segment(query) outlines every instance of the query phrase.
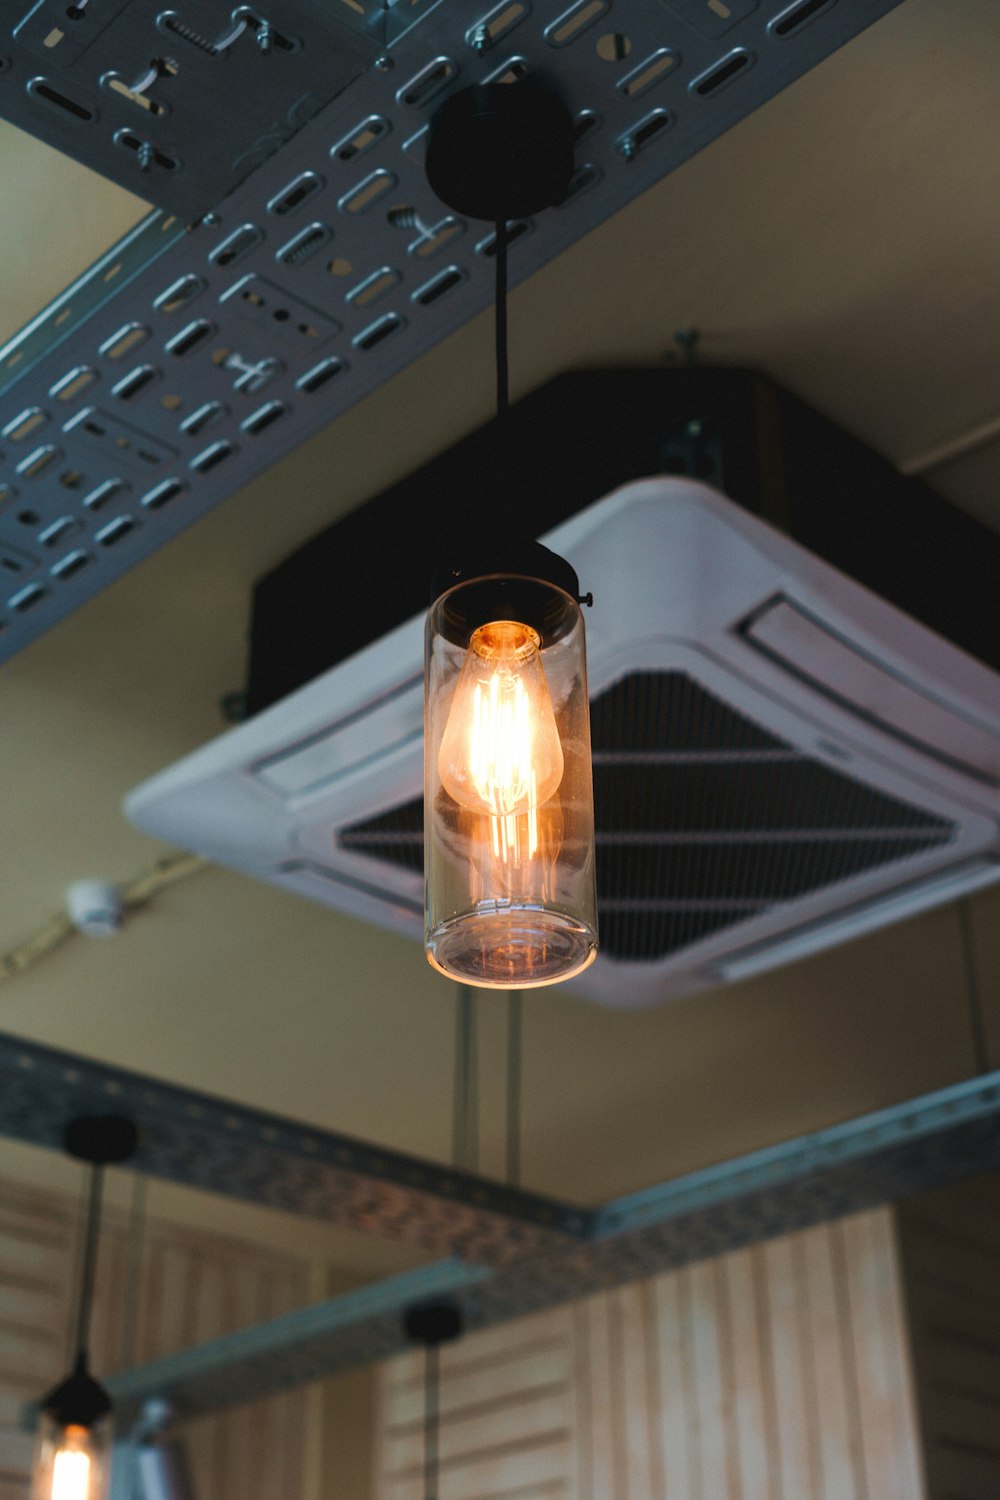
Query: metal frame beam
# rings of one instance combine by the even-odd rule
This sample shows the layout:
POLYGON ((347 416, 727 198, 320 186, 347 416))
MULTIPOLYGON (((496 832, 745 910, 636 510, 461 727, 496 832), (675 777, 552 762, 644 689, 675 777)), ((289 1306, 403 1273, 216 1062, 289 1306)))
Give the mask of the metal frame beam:
POLYGON ((61 1150, 63 1125, 72 1116, 105 1112, 127 1113, 139 1126, 140 1143, 132 1165, 152 1176, 410 1243, 435 1256, 457 1255, 468 1261, 498 1266, 526 1255, 538 1256, 590 1235, 592 1212, 434 1162, 393 1151, 79 1056, 0 1034, 0 1134, 61 1150))
POLYGON ((499 1322, 811 1225, 1000 1168, 1000 1070, 690 1174, 588 1211, 321 1131, 51 1049, 0 1035, 0 1133, 58 1149, 67 1117, 106 1108, 134 1113, 144 1136, 134 1165, 155 1176, 407 1240, 450 1258, 116 1376, 109 1385, 127 1413, 154 1395, 168 1398, 179 1417, 205 1412, 390 1356, 407 1347, 401 1312, 415 1302, 447 1293, 462 1302, 468 1328, 499 1322))

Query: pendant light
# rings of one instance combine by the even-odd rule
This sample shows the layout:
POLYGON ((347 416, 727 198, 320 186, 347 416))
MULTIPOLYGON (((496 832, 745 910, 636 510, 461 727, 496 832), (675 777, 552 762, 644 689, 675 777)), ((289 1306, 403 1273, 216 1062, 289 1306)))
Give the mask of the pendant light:
POLYGON ((41 1401, 31 1493, 31 1500, 104 1500, 109 1486, 112 1430, 110 1395, 88 1370, 88 1347, 99 1236, 104 1166, 125 1162, 134 1152, 138 1136, 133 1122, 119 1115, 77 1118, 66 1127, 63 1141, 68 1154, 91 1165, 89 1191, 75 1325, 75 1357, 70 1374, 41 1401))
POLYGON ((460 982, 488 988, 530 988, 571 979, 592 963, 597 947, 592 774, 584 626, 577 575, 569 563, 537 542, 513 486, 504 478, 502 446, 507 409, 506 302, 508 224, 563 200, 572 174, 574 130, 569 114, 558 98, 524 81, 468 88, 450 97, 431 121, 426 157, 429 184, 447 205, 465 216, 495 222, 497 399, 497 449, 492 474, 484 476, 467 539, 450 539, 427 622, 425 644, 425 948, 432 967, 460 982))
POLYGON ((461 1308, 454 1302, 445 1299, 416 1305, 407 1310, 404 1321, 405 1332, 412 1342, 422 1345, 425 1350, 424 1488, 424 1500, 439 1500, 440 1439, 440 1346, 456 1339, 463 1333, 464 1321, 461 1308))

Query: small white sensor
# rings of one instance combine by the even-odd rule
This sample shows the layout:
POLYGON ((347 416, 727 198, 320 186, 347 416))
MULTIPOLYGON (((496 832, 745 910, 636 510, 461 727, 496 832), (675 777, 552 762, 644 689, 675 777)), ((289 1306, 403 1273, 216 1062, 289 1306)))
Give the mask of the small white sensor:
POLYGON ((89 879, 75 882, 66 891, 66 910, 75 927, 81 932, 93 937, 107 938, 116 935, 122 926, 124 908, 120 893, 114 885, 100 880, 89 879))

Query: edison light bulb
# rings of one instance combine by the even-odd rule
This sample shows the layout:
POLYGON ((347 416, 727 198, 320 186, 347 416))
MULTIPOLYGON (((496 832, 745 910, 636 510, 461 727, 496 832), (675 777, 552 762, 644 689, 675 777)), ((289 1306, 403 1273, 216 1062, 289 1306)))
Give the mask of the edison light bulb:
POLYGON ((103 1466, 95 1449, 95 1435, 85 1424, 68 1422, 52 1424, 44 1443, 42 1460, 36 1473, 33 1495, 38 1500, 99 1500, 103 1466))
POLYGON ((532 628, 514 621, 502 620, 485 624, 473 632, 452 703, 439 754, 439 772, 442 785, 461 807, 505 822, 533 812, 557 791, 564 773, 563 752, 539 648, 539 636, 532 628))
POLYGON ((65 1429, 63 1443, 55 1453, 52 1474, 51 1500, 90 1500, 91 1457, 89 1451, 89 1433, 85 1427, 70 1426, 65 1429))
POLYGON ((426 635, 425 764, 425 950, 432 966, 455 980, 483 987, 528 988, 569 979, 593 961, 597 942, 592 786, 584 627, 575 590, 526 573, 473 576, 441 593, 430 610, 426 635))

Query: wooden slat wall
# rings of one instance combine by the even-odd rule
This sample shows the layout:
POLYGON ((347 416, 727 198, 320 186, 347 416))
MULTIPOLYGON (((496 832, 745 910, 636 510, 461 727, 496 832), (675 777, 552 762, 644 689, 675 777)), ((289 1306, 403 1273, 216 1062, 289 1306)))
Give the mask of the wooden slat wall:
MULTIPOLYGON (((442 1364, 442 1500, 920 1500, 924 1494, 893 1220, 886 1209, 799 1233, 472 1336, 444 1352, 442 1364)), ((377 1500, 421 1500, 422 1358, 409 1354, 382 1367, 376 1451, 377 1500)))
MULTIPOLYGON (((441 1443, 443 1466, 440 1500, 457 1500, 458 1496, 515 1495, 521 1500, 570 1500, 575 1472, 577 1430, 574 1309, 563 1308, 477 1334, 441 1352, 441 1443)), ((377 1494, 385 1500, 423 1500, 423 1356, 414 1352, 381 1367, 378 1425, 380 1437, 376 1452, 377 1494)))
POLYGON ((19 1429, 24 1401, 35 1398, 52 1386, 60 1368, 65 1367, 70 1293, 69 1272, 73 1227, 72 1213, 67 1203, 55 1198, 0 1191, 0 1500, 26 1500, 33 1447, 32 1437, 19 1429))
POLYGON ((996 1500, 1000 1493, 1000 1190, 997 1179, 987 1179, 910 1202, 900 1214, 900 1238, 915 1355, 917 1389, 931 1500, 996 1500))
MULTIPOLYGON (((305 1304, 309 1296, 309 1263, 218 1236, 153 1220, 145 1224, 135 1323, 129 1339, 124 1325, 129 1269, 128 1231, 122 1219, 108 1213, 101 1242, 95 1295, 93 1366, 101 1374, 123 1367, 131 1342, 135 1361, 142 1362, 305 1304)), ((0 1181, 0 1500, 26 1500, 33 1442, 19 1427, 23 1405, 44 1393, 66 1371, 68 1332, 79 1215, 78 1202, 0 1181)), ((286 1500, 301 1496, 305 1395, 294 1392, 187 1424, 180 1430, 189 1456, 196 1493, 207 1500, 246 1500, 250 1495, 286 1500)))

